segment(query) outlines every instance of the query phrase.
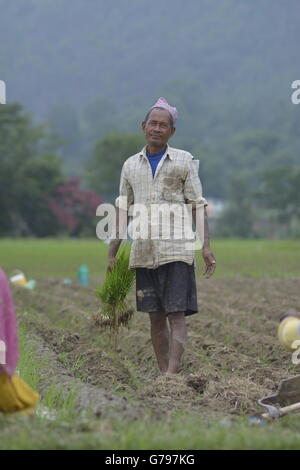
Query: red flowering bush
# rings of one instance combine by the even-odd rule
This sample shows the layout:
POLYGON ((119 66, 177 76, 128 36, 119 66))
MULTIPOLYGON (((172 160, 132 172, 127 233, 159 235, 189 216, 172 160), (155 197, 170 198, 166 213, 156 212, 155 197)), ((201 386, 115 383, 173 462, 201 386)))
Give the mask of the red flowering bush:
POLYGON ((102 199, 93 191, 80 189, 80 179, 77 177, 71 177, 55 189, 54 194, 48 201, 48 205, 60 226, 67 230, 70 235, 79 235, 83 230, 84 233, 91 232, 95 227, 95 215, 97 206, 102 203, 102 199))

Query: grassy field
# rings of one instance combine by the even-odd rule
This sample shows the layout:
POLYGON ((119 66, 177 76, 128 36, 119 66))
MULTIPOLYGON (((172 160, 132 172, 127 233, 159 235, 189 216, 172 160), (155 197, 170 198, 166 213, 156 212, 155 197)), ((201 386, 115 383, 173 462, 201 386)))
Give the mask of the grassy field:
MULTIPOLYGON (((105 274, 107 247, 106 243, 96 240, 62 240, 46 239, 44 240, 0 240, 1 266, 8 273, 15 269, 19 269, 23 271, 31 278, 60 277, 75 278, 78 267, 82 264, 88 264, 92 276, 98 276, 103 277, 105 274)), ((298 277, 300 273, 300 240, 288 241, 278 240, 274 241, 264 240, 253 240, 249 241, 239 240, 214 240, 211 245, 217 259, 218 265, 215 276, 220 278, 245 277, 298 277)), ((202 261, 200 251, 196 251, 197 272, 201 275, 202 261)))
MULTIPOLYGON (((292 365, 290 354, 282 350, 278 343, 276 336, 279 315, 290 307, 299 308, 300 262, 300 241, 261 241, 217 240, 212 243, 219 267, 214 278, 206 280, 201 277, 201 254, 197 254, 197 261, 200 314, 188 319, 189 341, 181 373, 177 376, 167 379, 158 375, 151 345, 148 320, 144 313, 135 313, 130 330, 121 334, 118 355, 113 354, 108 332, 95 324, 95 313, 100 306, 94 290, 105 276, 107 245, 99 241, 35 240, 0 240, 1 266, 8 274, 15 269, 23 270, 27 277, 38 280, 34 291, 13 287, 14 299, 18 315, 21 356, 18 366, 21 376, 42 395, 35 418, 0 416, 0 449, 272 449, 300 449, 300 415, 287 416, 276 422, 255 424, 248 418, 262 413, 256 399, 275 391, 280 380, 299 373, 297 366, 292 365), (91 275, 91 286, 86 288, 77 286, 76 273, 80 264, 88 264, 91 275), (65 278, 72 278, 73 284, 64 286, 61 281, 65 278)), ((134 304, 134 291, 130 298, 134 304)))

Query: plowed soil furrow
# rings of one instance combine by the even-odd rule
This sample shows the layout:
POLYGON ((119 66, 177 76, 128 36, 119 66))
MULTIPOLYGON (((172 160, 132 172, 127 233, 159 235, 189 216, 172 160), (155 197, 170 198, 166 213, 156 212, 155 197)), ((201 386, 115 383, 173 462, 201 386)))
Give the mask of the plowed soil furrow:
MULTIPOLYGON (((54 279, 40 281, 36 290, 31 292, 20 288, 14 288, 14 297, 20 320, 28 329, 41 338, 70 375, 84 383, 113 394, 122 394, 144 410, 149 409, 152 414, 160 415, 175 409, 186 408, 199 413, 250 413, 260 412, 256 400, 276 389, 280 380, 298 374, 299 370, 291 361, 291 354, 283 350, 277 340, 278 317, 290 308, 299 308, 300 279, 239 279, 215 279, 198 281, 198 298, 200 313, 187 319, 189 339, 181 373, 177 376, 166 378, 158 374, 150 339, 149 321, 146 313, 137 312, 134 316, 130 329, 121 331, 117 358, 112 352, 108 331, 96 325, 93 317, 99 308, 98 300, 95 294, 96 282, 90 288, 80 288, 74 285, 65 286, 54 279)), ((130 297, 134 305, 134 291, 130 297)), ((57 381, 61 380, 57 372, 57 381)))

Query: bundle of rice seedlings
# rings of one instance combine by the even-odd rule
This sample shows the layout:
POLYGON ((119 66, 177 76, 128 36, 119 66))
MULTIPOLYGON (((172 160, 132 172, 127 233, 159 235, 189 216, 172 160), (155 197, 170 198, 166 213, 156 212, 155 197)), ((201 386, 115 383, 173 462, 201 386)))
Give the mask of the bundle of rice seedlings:
POLYGON ((107 273, 105 281, 96 292, 100 299, 102 304, 100 310, 97 315, 96 323, 111 329, 114 337, 114 349, 117 350, 117 338, 120 326, 129 326, 129 322, 134 312, 133 308, 126 302, 126 297, 132 287, 135 277, 135 270, 128 270, 129 260, 129 254, 127 250, 124 250, 117 256, 115 266, 107 273))

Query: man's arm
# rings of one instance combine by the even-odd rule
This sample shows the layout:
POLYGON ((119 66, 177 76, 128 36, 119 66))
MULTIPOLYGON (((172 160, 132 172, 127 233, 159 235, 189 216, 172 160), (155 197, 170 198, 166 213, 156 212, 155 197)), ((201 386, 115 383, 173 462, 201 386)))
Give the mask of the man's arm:
POLYGON ((119 195, 115 202, 116 210, 116 238, 110 241, 108 255, 108 264, 107 271, 111 270, 115 263, 117 253, 123 239, 127 238, 128 213, 129 207, 133 204, 134 200, 134 194, 131 186, 129 182, 126 167, 126 161, 122 168, 120 179, 119 195))
POLYGON ((207 278, 211 277, 214 272, 216 268, 216 261, 210 247, 209 231, 208 218, 206 207, 204 207, 204 215, 203 213, 204 220, 202 221, 198 219, 203 216, 199 213, 202 212, 202 208, 193 207, 192 211, 193 215, 193 219, 195 223, 196 229, 201 231, 201 227, 203 227, 203 233, 198 233, 201 242, 203 237, 202 255, 206 266, 205 272, 203 273, 207 278))
POLYGON ((127 228, 128 222, 128 214, 127 210, 117 208, 116 209, 116 239, 110 241, 108 255, 108 265, 107 269, 108 271, 112 269, 115 263, 117 253, 127 228))
POLYGON ((209 232, 208 217, 206 209, 206 207, 204 207, 204 239, 202 251, 202 255, 206 266, 206 270, 203 274, 208 278, 213 274, 216 268, 216 261, 214 256, 211 250, 210 245, 209 232))
POLYGON ((185 182, 184 190, 185 202, 192 205, 192 209, 193 219, 196 225, 196 230, 199 230, 198 235, 201 242, 203 241, 202 254, 206 267, 204 274, 209 277, 214 273, 216 266, 216 262, 213 254, 210 248, 209 235, 208 218, 206 208, 207 203, 205 199, 202 195, 202 185, 198 173, 199 161, 192 159, 187 161, 187 176, 185 182))

